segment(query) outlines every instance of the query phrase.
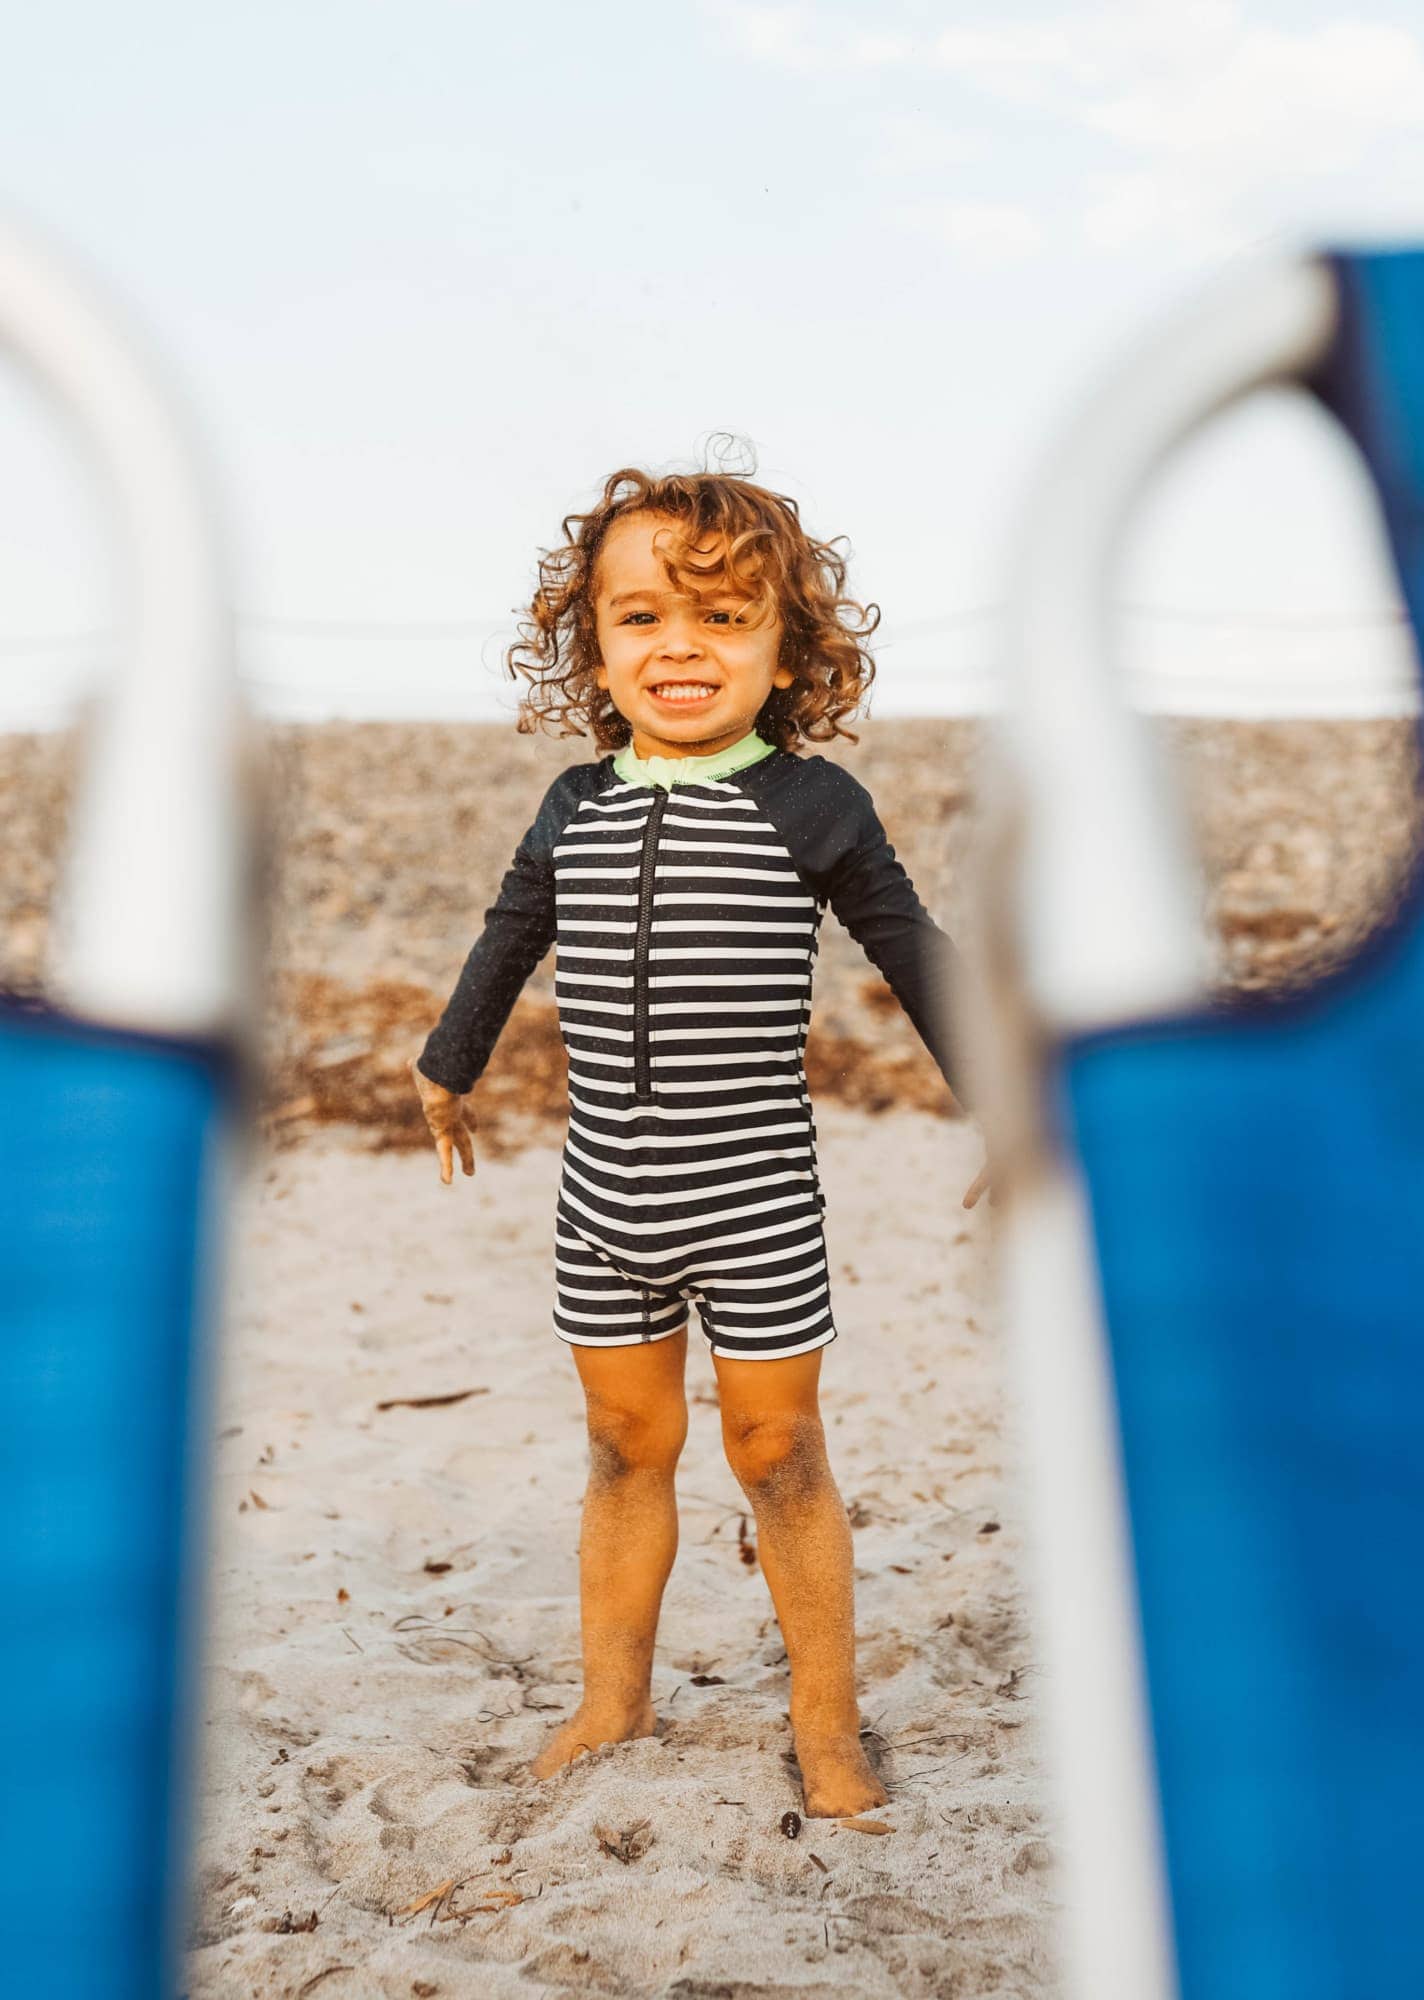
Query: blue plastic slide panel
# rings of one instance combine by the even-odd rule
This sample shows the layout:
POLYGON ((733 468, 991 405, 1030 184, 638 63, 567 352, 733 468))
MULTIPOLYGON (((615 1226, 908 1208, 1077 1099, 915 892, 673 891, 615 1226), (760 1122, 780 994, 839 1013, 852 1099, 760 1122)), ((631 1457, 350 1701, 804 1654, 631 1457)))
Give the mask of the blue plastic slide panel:
POLYGON ((5 1634, 0 1653, 0 1960, 6 1992, 92 2000, 150 2000, 174 1989, 187 1830, 183 1820, 206 1464, 205 1332, 212 1262, 204 1218, 230 1091, 218 1053, 104 1032, 46 1013, 5 1006, 0 1012, 0 1474, 7 1525, 0 1562, 5 1634))
POLYGON ((1364 254, 1340 254, 1330 260, 1339 299, 1339 331, 1311 387, 1351 433, 1364 458, 1380 502, 1398 576, 1417 643, 1424 637, 1424 249, 1402 249, 1364 254))
POLYGON ((1347 2000, 1348 1995, 1424 1993, 1424 1927, 1417 1922, 1419 1857, 1424 1851, 1424 1190, 1424 957, 1416 937, 1383 992, 1285 1026, 1170 1029, 1072 1051, 1066 1068, 1072 1130, 1088 1182, 1119 1407, 1184 2000, 1347 2000))
MULTIPOLYGON (((1083 1039, 1064 1052, 1063 1121, 1088 1187, 1120 1419, 1183 2000, 1343 2000, 1424 1994, 1424 1925, 1419 1918, 1424 1819, 1424 922, 1417 891, 1390 934, 1309 1001, 1083 1039)), ((1424 626, 1424 254, 1401 251, 1332 259, 1342 307, 1339 336, 1313 387, 1355 435, 1375 480, 1416 635, 1424 626)))

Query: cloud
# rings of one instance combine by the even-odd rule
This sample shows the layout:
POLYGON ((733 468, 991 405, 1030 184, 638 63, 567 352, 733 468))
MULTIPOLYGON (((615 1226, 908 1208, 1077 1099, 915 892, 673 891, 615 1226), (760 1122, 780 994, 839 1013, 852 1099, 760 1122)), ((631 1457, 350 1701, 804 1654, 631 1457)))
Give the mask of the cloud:
POLYGON ((934 237, 945 246, 983 263, 1014 262, 1038 250, 1043 240, 1043 225, 1030 209, 1020 204, 996 201, 950 200, 909 204, 896 211, 895 219, 905 227, 934 237))
POLYGON ((949 167, 959 167, 984 157, 987 149, 981 132, 967 133, 957 121, 930 117, 916 110, 881 113, 863 125, 869 143, 866 150, 866 164, 880 174, 921 178, 949 167))
MULTIPOLYGON (((915 32, 924 10, 888 8, 864 31, 853 19, 799 0, 799 4, 721 6, 718 11, 748 55, 789 68, 875 72, 881 101, 899 76, 914 88, 922 120, 927 82, 938 75, 962 94, 943 122, 962 117, 965 97, 982 101, 982 128, 998 110, 987 170, 1013 174, 1017 202, 961 201, 942 205, 936 232, 959 247, 999 242, 1028 247, 1034 216, 1023 205, 1023 129, 1002 121, 1029 110, 1034 117, 1031 150, 1041 161, 1057 150, 1070 165, 1047 181, 1034 208, 1101 252, 1124 250, 1149 239, 1201 252, 1271 231, 1327 228, 1343 215, 1356 227, 1424 225, 1424 34, 1357 13, 1287 27, 1263 20, 1253 0, 1097 0, 1010 27, 986 13, 925 34, 915 32), (1083 149, 1107 146, 1118 156, 1089 163, 1083 149)), ((927 144, 905 157, 908 174, 935 171, 927 144)), ((939 162, 947 173, 958 163, 948 149, 939 162)))
POLYGON ((1147 170, 1091 176, 1077 215, 1077 234, 1090 250, 1109 255, 1150 241, 1188 250, 1204 258, 1222 258, 1241 248, 1250 235, 1224 206, 1219 210, 1203 200, 1199 183, 1147 170))
POLYGON ((707 9, 723 26, 733 44, 756 59, 796 71, 875 71, 904 64, 913 50, 911 36, 884 33, 880 28, 859 28, 827 20, 810 4, 768 5, 743 4, 743 0, 726 0, 707 9))
POLYGON ((961 26, 942 31, 934 40, 928 53, 934 66, 953 75, 984 95, 1013 103, 1030 104, 1046 100, 1066 78, 1079 83, 1091 77, 1092 65, 1076 46, 1069 27, 1053 25, 1029 25, 1019 28, 961 26))
MULTIPOLYGON (((1424 44, 1402 28, 1359 20, 1331 22, 1309 30, 1288 31, 1238 22, 1229 40, 1175 73, 1123 77, 1082 111, 1085 125, 1119 144, 1137 163, 1106 189, 1085 219, 1085 233, 1101 248, 1123 248, 1167 226, 1177 235, 1327 226, 1333 214, 1352 211, 1365 226, 1398 199, 1389 183, 1409 182, 1417 192, 1424 161, 1424 44), (1414 172, 1406 170, 1400 148, 1413 138, 1414 172)), ((1397 190, 1415 205, 1415 221, 1424 220, 1424 202, 1397 190)))
POLYGON ((1349 20, 1303 34, 1257 27, 1244 30, 1220 59, 1190 75, 1123 88, 1088 109, 1090 125, 1149 154, 1182 157, 1226 149, 1241 163, 1277 161, 1282 145, 1318 164, 1337 164, 1360 143, 1385 131, 1424 127, 1424 51, 1416 37, 1396 27, 1349 20))

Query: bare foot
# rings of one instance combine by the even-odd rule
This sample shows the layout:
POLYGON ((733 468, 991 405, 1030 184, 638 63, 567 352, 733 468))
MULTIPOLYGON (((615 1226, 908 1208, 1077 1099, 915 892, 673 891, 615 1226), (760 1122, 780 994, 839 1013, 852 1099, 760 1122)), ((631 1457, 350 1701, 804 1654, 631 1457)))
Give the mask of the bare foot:
POLYGON ((631 1712, 592 1708, 582 1703, 572 1717, 558 1728, 529 1768, 536 1780, 546 1778, 584 1754, 607 1743, 645 1738, 654 1734, 656 1725, 655 1713, 650 1700, 631 1712))
POLYGON ((814 1735, 803 1731, 795 1734, 796 1756, 802 1773, 805 1816, 839 1818, 850 1817, 888 1802, 888 1792, 872 1770, 856 1733, 814 1735))

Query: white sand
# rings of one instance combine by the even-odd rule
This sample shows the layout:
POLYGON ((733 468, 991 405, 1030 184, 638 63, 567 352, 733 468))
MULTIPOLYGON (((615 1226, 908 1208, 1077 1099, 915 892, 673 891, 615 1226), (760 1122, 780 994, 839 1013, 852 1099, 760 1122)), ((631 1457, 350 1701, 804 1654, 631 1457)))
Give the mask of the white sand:
POLYGON ((259 1163, 242 1200, 230 1349, 219 1412, 205 1806, 189 1992, 193 1996, 530 1996, 571 1992, 731 2000, 757 1995, 1044 1996, 1056 1990, 1046 1942, 1052 1894, 1031 1725, 1035 1678, 1022 1628, 1013 1489, 1004 1485, 998 1359, 987 1302, 987 1211, 964 1217, 957 1200, 979 1161, 973 1130, 909 1112, 868 1119, 830 1107, 818 1113, 839 1339, 826 1353, 822 1378, 833 1464, 856 1525, 861 1702, 892 1798, 881 1837, 809 1820, 793 1842, 778 1823, 801 1800, 789 1753, 786 1668, 763 1577, 737 1553, 741 1497, 721 1457, 711 1364, 695 1324, 688 1349, 693 1426, 680 1474, 683 1544, 665 1603, 654 1682, 661 1734, 597 1753, 543 1786, 526 1779, 526 1761, 578 1695, 576 1534, 585 1463, 578 1379, 548 1320, 556 1151, 540 1146, 442 1190, 432 1155, 370 1157, 329 1139, 259 1163), (376 1411, 381 1398, 486 1390, 451 1407, 376 1411), (451 1879, 459 1886, 417 1915, 397 1913, 451 1879), (612 1838, 633 1828, 626 1862, 600 1847, 598 1828, 612 1838), (315 1910, 315 1931, 275 1929, 315 1910))

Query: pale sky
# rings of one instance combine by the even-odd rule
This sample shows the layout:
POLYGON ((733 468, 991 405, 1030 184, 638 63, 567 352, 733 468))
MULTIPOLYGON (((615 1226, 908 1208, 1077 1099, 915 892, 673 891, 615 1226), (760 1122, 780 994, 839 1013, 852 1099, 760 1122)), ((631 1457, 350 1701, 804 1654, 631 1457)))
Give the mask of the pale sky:
MULTIPOLYGON (((1075 398, 1137 333, 1232 262, 1285 242, 1424 233, 1424 23, 1403 0, 1365 0, 1352 12, 1311 0, 1150 0, 953 7, 910 0, 517 7, 464 0, 257 0, 223 10, 163 0, 47 0, 12 28, 0 89, 0 197, 57 233, 111 280, 164 349, 209 438, 233 523, 243 668, 262 707, 279 714, 499 715, 512 701, 496 665, 540 550, 618 465, 685 465, 722 429, 752 441, 764 481, 796 496, 816 532, 850 536, 855 585, 885 612, 876 713, 955 712, 988 699, 1005 533, 1035 457, 1075 398)), ((1199 443, 1147 515, 1119 594, 1154 610, 1129 621, 1136 694, 1159 706, 1313 708, 1397 701, 1404 654, 1387 621, 1395 595, 1358 472, 1324 419, 1295 397, 1270 397, 1199 443)), ((9 379, 0 391, 0 727, 56 719, 104 662, 90 634, 116 617, 97 513, 64 441, 9 379)))

